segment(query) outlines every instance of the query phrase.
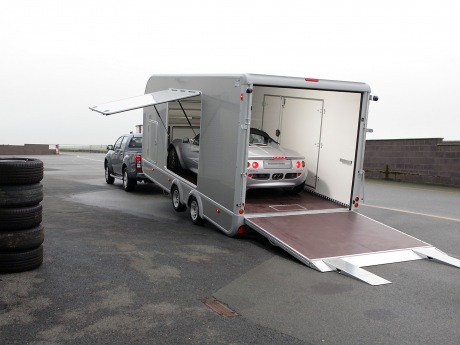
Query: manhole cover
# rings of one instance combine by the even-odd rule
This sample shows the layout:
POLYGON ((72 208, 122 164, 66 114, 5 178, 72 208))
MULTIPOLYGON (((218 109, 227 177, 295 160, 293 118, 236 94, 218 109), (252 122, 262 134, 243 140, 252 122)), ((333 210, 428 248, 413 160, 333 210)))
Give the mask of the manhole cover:
POLYGON ((213 297, 205 298, 202 302, 211 309, 218 314, 225 317, 234 317, 238 316, 238 314, 227 306, 213 297))

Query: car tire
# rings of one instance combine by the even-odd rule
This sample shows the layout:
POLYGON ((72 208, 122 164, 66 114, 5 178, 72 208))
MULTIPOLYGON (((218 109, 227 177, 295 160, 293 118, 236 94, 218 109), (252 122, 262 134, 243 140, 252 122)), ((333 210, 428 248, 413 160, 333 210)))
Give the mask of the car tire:
POLYGON ((186 210, 186 205, 180 202, 180 194, 177 185, 173 185, 173 186, 171 189, 171 193, 172 203, 173 207, 176 212, 182 212, 186 210))
POLYGON ((190 211, 190 217, 192 221, 192 223, 196 225, 200 225, 204 223, 204 219, 198 214, 200 213, 199 204, 196 198, 192 196, 190 199, 189 205, 190 211))
POLYGON ((136 186, 137 184, 137 180, 128 177, 127 169, 125 167, 123 170, 123 187, 125 191, 129 192, 133 190, 136 186))
POLYGON ((303 191, 305 186, 305 181, 301 183, 301 184, 291 188, 285 188, 284 191, 290 194, 297 194, 303 191))
POLYGON ((107 163, 105 165, 105 179, 107 184, 113 184, 115 179, 111 174, 112 172, 107 163))
POLYGON ((33 206, 18 208, 0 208, 0 231, 11 230, 18 230, 31 228, 37 226, 41 223, 42 219, 42 205, 37 205, 33 206))
POLYGON ((0 185, 17 185, 34 184, 40 182, 43 178, 43 172, 44 170, 42 161, 38 159, 24 158, 0 158, 0 185))
POLYGON ((0 252, 0 273, 12 273, 21 272, 37 268, 42 264, 43 260, 43 246, 41 245, 37 247, 29 250, 16 252, 0 252))
POLYGON ((38 247, 44 242, 44 227, 40 225, 29 229, 6 232, 0 232, 0 252, 13 252, 22 251, 38 247))
POLYGON ((178 173, 182 172, 183 169, 181 165, 175 148, 174 147, 170 147, 168 151, 167 164, 168 169, 174 172, 178 173))
POLYGON ((20 207, 31 206, 39 204, 43 199, 43 185, 40 183, 33 184, 25 185, 1 186, 0 184, 0 208, 16 207, 20 207))

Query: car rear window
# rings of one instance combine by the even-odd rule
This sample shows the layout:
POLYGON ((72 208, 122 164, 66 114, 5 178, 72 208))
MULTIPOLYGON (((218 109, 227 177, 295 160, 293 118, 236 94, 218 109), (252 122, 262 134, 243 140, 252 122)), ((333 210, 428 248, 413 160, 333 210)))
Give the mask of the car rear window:
POLYGON ((142 137, 133 137, 129 143, 129 148, 142 148, 142 137))

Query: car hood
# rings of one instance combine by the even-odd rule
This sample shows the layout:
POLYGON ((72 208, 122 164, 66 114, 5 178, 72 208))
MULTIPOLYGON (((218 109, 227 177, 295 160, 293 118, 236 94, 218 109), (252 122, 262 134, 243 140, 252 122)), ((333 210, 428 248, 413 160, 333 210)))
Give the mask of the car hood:
POLYGON ((274 147, 276 146, 260 146, 250 145, 248 151, 248 158, 253 159, 258 158, 262 159, 266 159, 271 158, 277 156, 285 156, 289 159, 304 159, 304 157, 299 153, 293 150, 287 149, 280 146, 274 147))

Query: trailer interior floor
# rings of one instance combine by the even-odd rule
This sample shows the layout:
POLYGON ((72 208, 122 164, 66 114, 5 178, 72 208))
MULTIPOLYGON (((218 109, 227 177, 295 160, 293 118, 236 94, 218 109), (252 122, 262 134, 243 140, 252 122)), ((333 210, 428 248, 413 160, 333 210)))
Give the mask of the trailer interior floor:
POLYGON ((296 194, 288 193, 279 188, 273 188, 269 189, 251 189, 247 191, 245 211, 246 214, 275 213, 280 212, 303 211, 331 210, 345 207, 330 200, 325 199, 312 193, 306 191, 296 194))

